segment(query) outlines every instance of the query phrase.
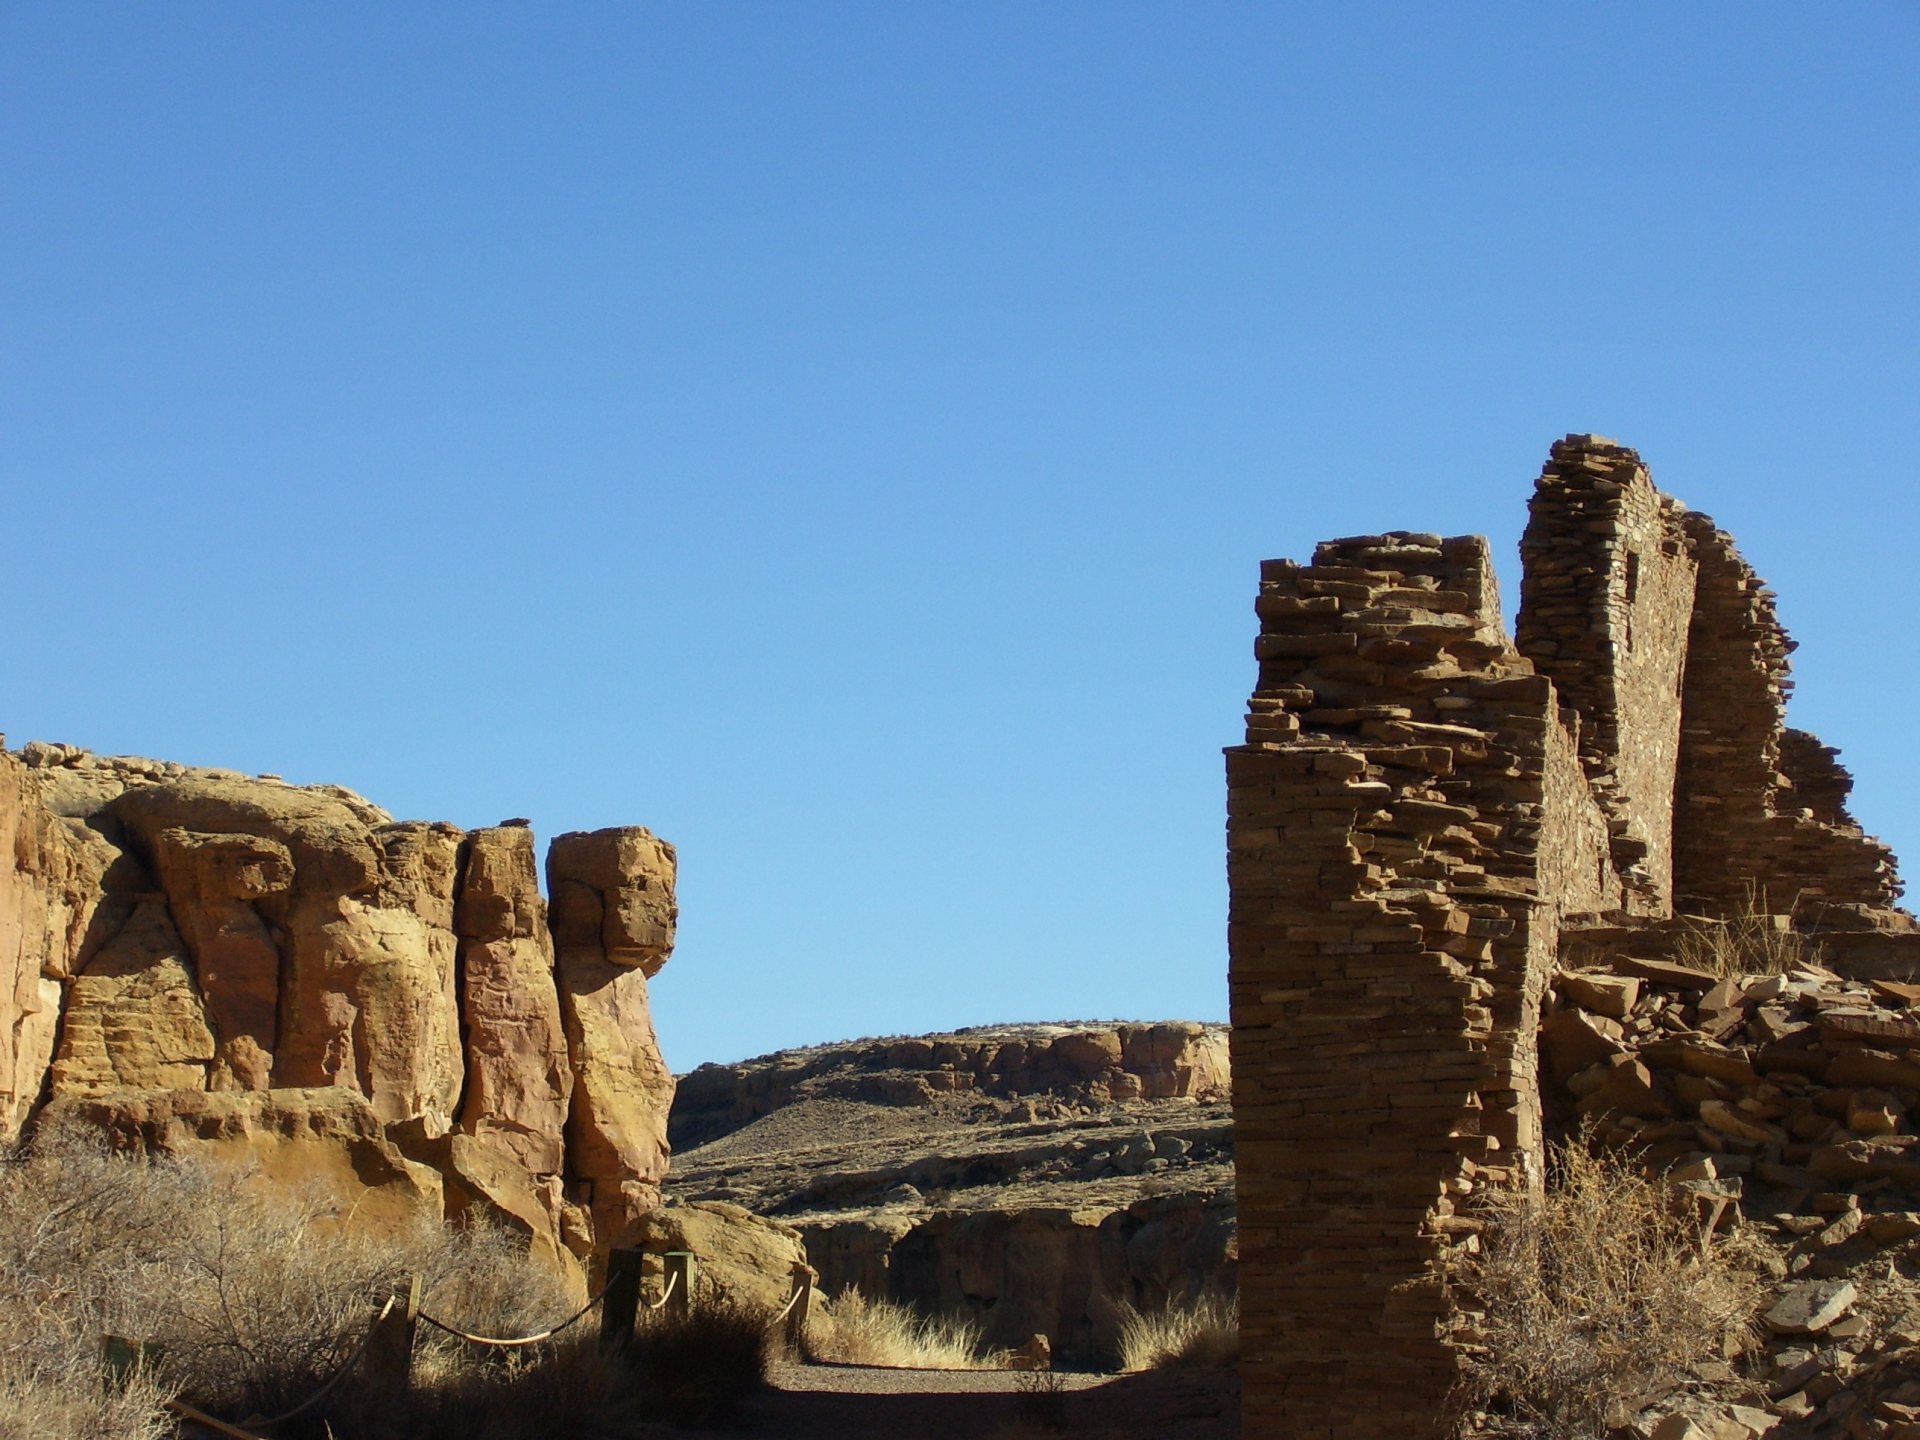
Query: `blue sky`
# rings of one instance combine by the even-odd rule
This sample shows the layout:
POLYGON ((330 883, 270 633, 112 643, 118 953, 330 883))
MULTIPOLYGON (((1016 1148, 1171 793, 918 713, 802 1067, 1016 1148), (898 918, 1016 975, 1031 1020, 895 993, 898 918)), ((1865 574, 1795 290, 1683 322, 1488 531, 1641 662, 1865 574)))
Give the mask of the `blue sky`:
POLYGON ((1738 535, 1800 642, 1795 720, 1843 748, 1864 822, 1920 863, 1912 746, 1914 534, 1920 11, 1907 4, 1791 5, 82 4, 0 0, 0 493, 6 497, 4 705, 9 744, 38 738, 353 785, 400 815, 478 825, 527 814, 540 832, 643 822, 681 847, 682 946, 654 986, 663 1044, 676 1069, 798 1043, 1006 1019, 1225 1016, 1222 745, 1234 742, 1250 680, 1256 562, 1351 532, 1403 527, 1492 535, 1512 598, 1528 488, 1553 438, 1592 429, 1640 447, 1660 483, 1738 535))

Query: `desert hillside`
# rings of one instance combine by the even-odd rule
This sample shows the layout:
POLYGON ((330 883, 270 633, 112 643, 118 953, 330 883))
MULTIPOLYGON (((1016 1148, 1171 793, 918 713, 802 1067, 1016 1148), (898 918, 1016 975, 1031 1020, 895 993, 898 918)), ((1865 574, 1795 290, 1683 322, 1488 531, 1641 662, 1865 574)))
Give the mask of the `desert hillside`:
POLYGON ((1041 1331, 1064 1353, 1095 1353, 1109 1341, 1117 1303, 1151 1306, 1213 1286, 1230 1286, 1236 1258, 1226 1027, 1193 1023, 1077 1022, 997 1026, 919 1037, 864 1040, 781 1052, 732 1065, 707 1065, 681 1077, 668 1128, 676 1156, 667 1194, 685 1200, 726 1200, 798 1227, 829 1294, 848 1287, 978 1318, 995 1344, 1016 1344, 1041 1331))

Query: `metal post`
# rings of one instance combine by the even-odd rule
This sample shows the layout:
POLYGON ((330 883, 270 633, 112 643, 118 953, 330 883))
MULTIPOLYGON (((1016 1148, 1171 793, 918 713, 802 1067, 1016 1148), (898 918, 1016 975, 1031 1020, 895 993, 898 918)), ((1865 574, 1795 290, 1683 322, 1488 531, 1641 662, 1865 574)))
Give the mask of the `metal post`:
POLYGON ((640 1298, 642 1250, 629 1248, 610 1250, 607 1261, 606 1283, 602 1304, 601 1343, 609 1348, 626 1346, 632 1339, 640 1298))

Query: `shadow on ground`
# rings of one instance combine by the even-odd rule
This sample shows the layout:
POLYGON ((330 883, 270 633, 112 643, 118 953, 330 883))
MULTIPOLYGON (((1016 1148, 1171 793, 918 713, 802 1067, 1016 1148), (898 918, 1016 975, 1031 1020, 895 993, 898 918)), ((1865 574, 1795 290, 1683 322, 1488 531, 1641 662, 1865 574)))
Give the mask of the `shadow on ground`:
POLYGON ((1084 1440, 1236 1440, 1240 1399, 1237 1378, 1232 1372, 1160 1372, 1115 1377, 1062 1373, 1057 1394, 1037 1393, 1034 1378, 1004 1371, 912 1371, 843 1366, 779 1366, 771 1388, 745 1401, 723 1429, 707 1433, 785 1440, 975 1440, 1040 1440, 1052 1433, 1084 1440))

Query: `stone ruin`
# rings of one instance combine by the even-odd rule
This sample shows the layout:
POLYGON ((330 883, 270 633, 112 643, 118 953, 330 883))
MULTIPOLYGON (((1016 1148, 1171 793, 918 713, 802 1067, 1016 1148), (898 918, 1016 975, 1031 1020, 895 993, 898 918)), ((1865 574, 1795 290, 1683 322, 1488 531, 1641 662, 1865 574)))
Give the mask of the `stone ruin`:
POLYGON ((128 1150, 221 1153, 290 1183, 329 1182, 352 1198, 350 1214, 374 1226, 408 1213, 451 1218, 476 1210, 526 1237, 529 1247, 576 1277, 660 1200, 673 1084, 649 1019, 647 984, 675 942, 674 850, 637 826, 559 836, 545 856, 550 903, 540 895, 533 835, 522 820, 467 832, 445 823, 399 822, 350 791, 34 743, 0 755, 0 1142, 13 1142, 31 1121, 69 1119, 99 1128, 128 1150))
POLYGON ((1517 628, 1505 633, 1486 540, 1401 532, 1323 542, 1309 563, 1266 562, 1257 603, 1259 672, 1242 744, 1227 750, 1232 1040, 1239 1200, 1243 1434, 1309 1440, 1437 1435, 1473 1329, 1469 1306, 1448 1291, 1439 1261, 1480 1227, 1470 1210, 1488 1188, 1538 1186, 1543 1138, 1536 1049, 1543 997, 1562 946, 1620 946, 1673 927, 1759 913, 1859 952, 1879 940, 1912 949, 1891 852, 1860 829, 1844 808, 1851 781, 1828 746, 1784 724, 1789 650, 1769 592, 1714 522, 1658 491, 1635 451, 1579 434, 1555 444, 1531 500, 1517 628))

